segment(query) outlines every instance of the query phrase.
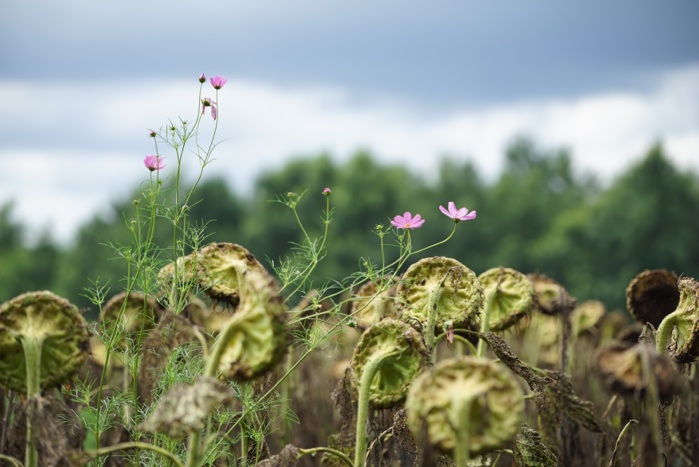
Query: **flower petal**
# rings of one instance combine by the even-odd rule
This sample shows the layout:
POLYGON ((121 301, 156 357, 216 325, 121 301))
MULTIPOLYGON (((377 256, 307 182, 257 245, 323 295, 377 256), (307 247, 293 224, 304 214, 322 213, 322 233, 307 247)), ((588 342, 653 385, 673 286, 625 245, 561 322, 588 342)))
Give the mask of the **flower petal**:
POLYGON ((452 201, 451 200, 448 204, 448 209, 449 213, 453 216, 457 215, 457 209, 455 203, 452 201))

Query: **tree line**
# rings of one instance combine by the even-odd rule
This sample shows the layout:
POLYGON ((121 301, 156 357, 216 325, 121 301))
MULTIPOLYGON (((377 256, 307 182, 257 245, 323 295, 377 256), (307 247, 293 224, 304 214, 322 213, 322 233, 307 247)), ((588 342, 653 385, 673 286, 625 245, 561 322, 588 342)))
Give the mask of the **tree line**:
MULTIPOLYGON (((542 149, 526 137, 516 138, 505 151, 504 169, 495 180, 487 183, 472 163, 448 159, 441 160, 436 181, 430 182, 400 165, 380 164, 369 151, 359 151, 344 163, 335 162, 328 153, 294 160, 259 177, 248 197, 236 194, 222 178, 207 178, 198 187, 188 215, 195 224, 206 225, 207 241, 224 241, 242 244, 266 264, 288 256, 294 243, 302 243, 302 234, 290 209, 272 201, 289 192, 304 193, 297 212, 311 237, 325 228, 321 218, 326 201, 320 192, 330 186, 333 214, 329 229, 328 252, 312 277, 317 284, 346 277, 360 267, 360 261, 381 259, 381 246, 375 231, 378 224, 389 230, 392 216, 408 211, 421 214, 428 221, 411 235, 416 249, 445 239, 454 225, 437 210, 449 201, 478 212, 478 218, 458 226, 455 236, 448 242, 426 252, 425 256, 442 255, 455 258, 479 274, 495 266, 511 267, 525 273, 542 273, 560 282, 579 301, 599 299, 610 309, 625 309, 625 288, 634 276, 645 269, 666 268, 680 275, 699 277, 699 175, 680 171, 670 163, 660 142, 650 147, 642 159, 604 187, 594 174, 575 174, 570 153, 563 149, 542 149)), ((95 317, 97 312, 83 293, 93 283, 106 284, 113 295, 121 290, 127 267, 117 256, 115 247, 127 245, 133 240, 126 224, 141 193, 137 188, 130 197, 115 201, 80 227, 72 244, 60 247, 47 231, 33 245, 28 245, 25 225, 12 220, 12 201, 0 206, 0 302, 26 291, 47 289, 65 297, 95 317)), ((155 241, 167 256, 173 233, 164 225, 156 229, 155 241)))

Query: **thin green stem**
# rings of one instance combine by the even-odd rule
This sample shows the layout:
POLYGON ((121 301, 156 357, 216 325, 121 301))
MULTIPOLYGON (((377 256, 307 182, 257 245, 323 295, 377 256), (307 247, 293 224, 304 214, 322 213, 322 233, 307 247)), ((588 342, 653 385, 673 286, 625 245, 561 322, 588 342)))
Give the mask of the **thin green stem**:
MULTIPOLYGON (((453 337, 455 342, 457 341, 467 347, 468 347, 472 355, 477 355, 477 350, 475 346, 470 341, 464 337, 455 333, 453 337)), ((435 346, 442 340, 446 339, 447 332, 439 334, 435 341, 435 346)))
POLYGON ((178 467, 184 467, 184 465, 174 454, 167 450, 151 444, 142 442, 126 442, 98 449, 97 450, 85 451, 85 453, 94 459, 114 452, 119 451, 134 449, 150 450, 159 454, 173 462, 178 467))
MULTIPOLYGON (((480 333, 483 334, 490 330, 490 317, 492 310, 493 304, 499 292, 499 287, 496 287, 493 291, 487 298, 486 307, 482 316, 481 315, 480 333)), ((477 351, 476 355, 479 357, 484 357, 486 350, 486 343, 484 339, 480 338, 478 342, 477 351)))
POLYGON ((472 398, 462 401, 456 408, 457 417, 456 436, 456 443, 454 451, 454 462, 456 467, 467 467, 470 456, 470 419, 472 407, 474 402, 472 398))
POLYGON ((198 431, 194 431, 189 435, 188 446, 188 455, 186 465, 186 467, 198 467, 200 448, 200 434, 198 431))
POLYGON ((314 447, 316 448, 299 449, 300 454, 299 458, 306 455, 313 455, 319 452, 323 452, 331 454, 338 458, 342 462, 349 467, 354 467, 352 461, 347 455, 340 451, 332 448, 326 447, 314 447))
POLYGON ((358 408, 356 424, 355 451, 354 467, 364 467, 367 448, 367 431, 366 426, 368 418, 369 408, 369 401, 371 394, 371 384, 382 363, 391 358, 402 353, 399 349, 370 359, 365 364, 359 383, 358 408))
POLYGON ((667 353, 667 345, 670 338, 678 317, 683 313, 681 310, 677 310, 667 315, 664 319, 663 319, 658 327, 656 334, 656 348, 659 354, 663 355, 667 353))
POLYGON ((430 245, 419 250, 412 252, 411 255, 416 255, 440 245, 444 244, 452 238, 456 230, 456 227, 457 223, 454 223, 454 226, 450 234, 444 239, 436 243, 430 245))
POLYGON ((427 325, 425 334, 425 342, 428 349, 432 354, 434 360, 434 349, 436 341, 435 327, 438 311, 438 304, 441 297, 442 290, 446 275, 442 281, 429 291, 427 307, 427 325))
POLYGON ((24 466, 20 461, 13 457, 7 455, 1 454, 0 455, 0 460, 3 460, 8 462, 14 466, 17 467, 24 467, 24 466))
POLYGON ((26 385, 28 401, 28 408, 26 418, 26 437, 25 460, 25 467, 37 467, 38 463, 38 453, 34 439, 34 423, 36 404, 36 400, 40 395, 40 380, 41 358, 43 339, 32 335, 25 335, 21 340, 25 356, 26 374, 26 385))

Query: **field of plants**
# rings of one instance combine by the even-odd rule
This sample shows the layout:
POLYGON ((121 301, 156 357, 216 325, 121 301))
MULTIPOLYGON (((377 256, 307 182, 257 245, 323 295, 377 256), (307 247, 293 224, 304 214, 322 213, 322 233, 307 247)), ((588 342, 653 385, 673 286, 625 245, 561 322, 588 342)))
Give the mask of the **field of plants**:
POLYGON ((151 133, 156 151, 143 160, 151 180, 125 219, 133 235, 133 244, 114 244, 115 258, 128 264, 123 290, 114 291, 95 279, 84 293, 100 311, 98 321, 88 322, 74 304, 50 291, 29 291, 0 304, 0 465, 35 467, 59 465, 276 466, 630 466, 690 466, 699 464, 699 393, 695 361, 699 354, 699 282, 666 269, 639 270, 626 289, 626 312, 606 310, 600 301, 579 302, 554 278, 497 265, 477 275, 463 259, 430 255, 431 248, 456 239, 477 214, 450 201, 439 209, 453 229, 442 241, 417 249, 412 240, 426 220, 410 211, 393 216, 390 226, 376 225, 381 258, 359 258, 356 273, 317 284, 310 279, 317 265, 333 250, 327 229, 335 216, 332 187, 315 194, 284 193, 276 201, 292 211, 304 240, 290 245, 286 256, 261 262, 265 252, 252 252, 236 242, 207 242, 206 226, 188 220, 189 204, 205 168, 213 161, 220 90, 226 78, 212 77, 213 98, 202 95, 207 80, 202 74, 196 119, 171 123, 151 133), (298 214, 305 196, 325 197, 321 234, 312 237, 298 214), (201 172, 191 187, 180 186, 182 161, 186 157, 199 159, 201 172), (173 245, 163 249, 152 242, 157 219, 167 219, 173 245), (158 144, 172 152, 174 189, 165 191, 161 175, 166 168, 158 144), (203 136, 202 119, 214 119, 212 135, 203 136))

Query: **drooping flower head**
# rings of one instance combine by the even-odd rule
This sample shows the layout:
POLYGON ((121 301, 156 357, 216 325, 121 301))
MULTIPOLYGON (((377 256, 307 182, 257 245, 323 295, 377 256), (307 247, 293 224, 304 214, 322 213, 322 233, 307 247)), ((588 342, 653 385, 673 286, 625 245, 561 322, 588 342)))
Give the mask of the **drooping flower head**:
POLYGON ((210 78, 210 81, 214 89, 220 89, 227 83, 227 79, 218 75, 215 76, 210 78))
POLYGON ((206 80, 206 78, 205 74, 202 73, 199 78, 199 82, 203 84, 206 80))
POLYGON ((147 155, 144 160, 144 164, 147 169, 151 171, 158 171, 164 168, 165 166, 164 160, 158 155, 147 155))
POLYGON ((391 223, 395 227, 401 229, 413 229, 420 228, 424 224, 425 220, 418 213, 413 217, 410 212, 405 212, 403 216, 399 215, 395 216, 391 223))
POLYGON ((215 120, 217 119, 217 105, 215 101, 214 101, 210 98, 207 97, 202 99, 202 114, 206 114, 205 113, 207 107, 211 107, 211 115, 214 121, 215 120))
POLYGON ((472 220, 476 218, 476 211, 470 211, 465 207, 457 209, 454 202, 450 201, 448 204, 448 209, 446 209, 440 205, 439 208, 442 213, 448 217, 452 218, 456 223, 467 220, 472 220))

